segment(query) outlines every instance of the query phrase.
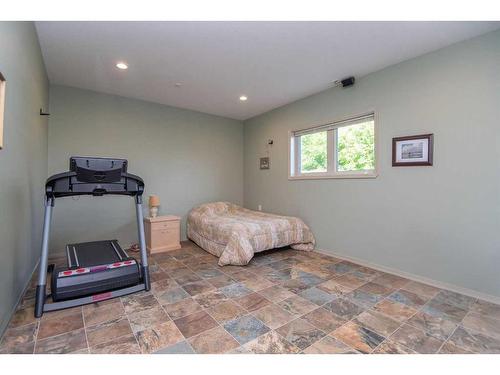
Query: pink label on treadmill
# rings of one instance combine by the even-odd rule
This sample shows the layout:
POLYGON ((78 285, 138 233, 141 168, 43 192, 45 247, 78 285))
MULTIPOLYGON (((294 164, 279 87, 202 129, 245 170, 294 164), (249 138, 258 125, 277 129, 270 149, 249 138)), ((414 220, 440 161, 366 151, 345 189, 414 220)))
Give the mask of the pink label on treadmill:
POLYGON ((117 262, 110 264, 101 265, 97 266, 94 266, 90 268, 90 272, 98 272, 105 271, 111 269, 128 266, 134 265, 137 263, 133 260, 128 260, 126 261, 117 262))
POLYGON ((103 265, 99 266, 95 266, 91 268, 91 272, 96 272, 105 271, 107 269, 107 265, 103 265))
POLYGON ((105 293, 94 295, 92 297, 92 301, 96 302, 99 301, 105 300, 111 298, 112 296, 111 292, 107 292, 105 293))

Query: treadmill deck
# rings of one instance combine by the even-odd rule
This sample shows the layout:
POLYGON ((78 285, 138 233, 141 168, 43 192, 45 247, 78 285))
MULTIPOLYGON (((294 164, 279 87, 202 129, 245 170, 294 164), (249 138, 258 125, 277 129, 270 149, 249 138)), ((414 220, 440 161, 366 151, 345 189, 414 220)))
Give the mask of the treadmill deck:
POLYGON ((54 302, 89 296, 137 285, 141 282, 141 273, 139 265, 135 259, 128 256, 126 252, 121 248, 117 240, 108 240, 71 244, 66 245, 68 267, 55 269, 52 274, 52 298, 54 302))
POLYGON ((66 249, 68 264, 68 268, 91 267, 108 264, 121 261, 122 260, 128 258, 127 253, 122 249, 117 240, 106 240, 102 241, 97 241, 73 244, 67 244, 66 249))

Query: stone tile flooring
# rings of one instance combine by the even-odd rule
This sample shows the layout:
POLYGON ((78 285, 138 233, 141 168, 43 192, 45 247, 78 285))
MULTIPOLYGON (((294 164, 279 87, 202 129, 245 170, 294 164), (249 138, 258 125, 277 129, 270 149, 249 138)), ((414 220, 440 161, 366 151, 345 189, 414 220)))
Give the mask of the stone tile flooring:
MULTIPOLYGON (((0 353, 500 353, 500 306, 412 281, 318 253, 309 253, 286 249, 268 252, 256 256, 247 267, 217 266, 217 259, 190 242, 184 242, 182 250, 150 256, 152 285, 151 291, 85 306, 45 314, 40 320, 33 317, 34 280, 26 293, 0 343, 0 353)), ((62 258, 52 262, 65 262, 62 258)))

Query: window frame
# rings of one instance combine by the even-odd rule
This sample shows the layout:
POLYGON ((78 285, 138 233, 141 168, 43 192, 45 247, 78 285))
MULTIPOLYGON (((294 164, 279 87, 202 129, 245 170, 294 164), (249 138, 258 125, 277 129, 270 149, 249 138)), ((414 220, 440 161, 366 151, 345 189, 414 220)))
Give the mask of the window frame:
POLYGON ((3 137, 4 131, 4 126, 5 108, 5 104, 6 80, 0 71, 0 149, 1 151, 4 147, 3 143, 4 139, 3 137))
POLYGON ((322 125, 318 125, 306 128, 288 131, 288 180, 294 180, 319 179, 357 179, 376 178, 378 174, 378 114, 373 110, 362 114, 351 115, 322 125), (374 157, 375 165, 373 170, 357 171, 337 171, 337 157, 336 138, 338 133, 335 130, 342 127, 349 126, 348 122, 364 117, 373 116, 374 126, 374 157), (316 128, 318 132, 327 127, 327 137, 327 172, 318 172, 300 173, 301 164, 300 151, 300 135, 296 135, 297 132, 308 132, 313 133, 316 128))

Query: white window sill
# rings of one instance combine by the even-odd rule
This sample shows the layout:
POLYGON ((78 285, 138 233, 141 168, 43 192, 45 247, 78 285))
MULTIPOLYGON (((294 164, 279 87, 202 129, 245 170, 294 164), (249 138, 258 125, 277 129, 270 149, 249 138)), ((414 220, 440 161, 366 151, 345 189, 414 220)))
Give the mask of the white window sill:
POLYGON ((288 177, 288 180, 303 180, 326 179, 370 179, 377 178, 378 174, 373 172, 368 173, 349 173, 327 174, 306 174, 291 176, 288 177))

